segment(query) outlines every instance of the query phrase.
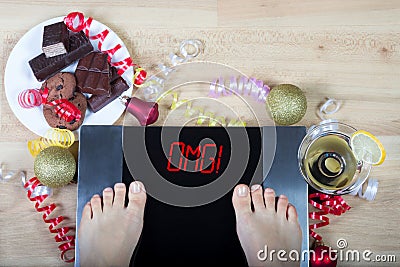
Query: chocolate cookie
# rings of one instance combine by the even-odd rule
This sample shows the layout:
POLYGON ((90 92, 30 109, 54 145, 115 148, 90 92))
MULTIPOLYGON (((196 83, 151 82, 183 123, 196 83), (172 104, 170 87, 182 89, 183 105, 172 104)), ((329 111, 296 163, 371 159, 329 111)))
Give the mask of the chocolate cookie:
POLYGON ((71 103, 75 105, 81 112, 81 119, 78 121, 72 121, 68 123, 64 119, 59 117, 54 110, 54 107, 50 106, 47 105, 43 106, 43 113, 46 120, 50 127, 64 129, 68 129, 72 131, 73 131, 79 128, 82 124, 85 118, 85 115, 87 107, 87 102, 86 98, 82 93, 76 92, 75 95, 68 99, 71 103))
POLYGON ((60 72, 45 81, 42 85, 41 90, 43 90, 46 86, 49 90, 49 94, 47 100, 49 102, 53 101, 57 99, 68 99, 74 96, 74 94, 76 87, 76 80, 74 74, 65 72, 60 72))

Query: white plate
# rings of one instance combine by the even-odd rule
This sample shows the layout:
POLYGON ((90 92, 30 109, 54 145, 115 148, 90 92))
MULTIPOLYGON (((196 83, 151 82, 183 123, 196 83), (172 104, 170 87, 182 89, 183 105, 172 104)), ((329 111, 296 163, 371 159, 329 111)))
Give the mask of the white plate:
MULTIPOLYGON (((20 106, 18 102, 18 97, 19 93, 26 89, 40 88, 42 83, 37 81, 28 63, 28 61, 42 53, 41 47, 43 31, 44 26, 62 21, 64 17, 58 17, 43 22, 29 30, 18 42, 15 46, 10 55, 6 65, 4 79, 6 95, 9 104, 15 115, 24 126, 39 136, 43 136, 50 127, 47 123, 43 115, 43 110, 42 106, 29 109, 25 109, 20 106)), ((117 99, 99 111, 94 113, 87 109, 86 116, 83 125, 112 125, 121 115, 126 108, 117 99)), ((117 51, 112 58, 112 62, 120 61, 130 56, 126 47, 122 41, 111 29, 97 21, 93 20, 89 33, 90 37, 106 29, 110 31, 104 42, 102 49, 105 50, 112 48, 117 44, 121 44, 122 48, 117 51)), ((122 76, 130 87, 123 95, 131 96, 132 92, 133 67, 130 67, 122 76)), ((61 71, 66 72, 75 72, 77 61, 73 64, 61 71)), ((91 40, 94 50, 98 51, 98 41, 91 40)), ((79 128, 75 133, 77 139, 79 135, 79 128)))

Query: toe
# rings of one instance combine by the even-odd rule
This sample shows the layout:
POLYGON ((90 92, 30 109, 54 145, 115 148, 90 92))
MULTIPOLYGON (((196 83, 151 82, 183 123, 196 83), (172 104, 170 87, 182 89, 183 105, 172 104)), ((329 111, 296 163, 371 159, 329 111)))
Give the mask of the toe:
POLYGON ((275 194, 274 190, 270 188, 266 188, 264 191, 264 196, 266 209, 270 211, 274 211, 275 213, 275 194))
POLYGON ((128 209, 132 211, 136 214, 142 218, 143 217, 144 209, 146 201, 146 193, 145 188, 142 182, 136 181, 135 181, 130 184, 128 196, 129 200, 128 209))
POLYGON ((279 217, 287 219, 286 218, 286 214, 288 206, 288 198, 284 195, 280 195, 277 205, 277 213, 279 217))
POLYGON ((258 210, 265 209, 264 201, 262 193, 262 186, 258 184, 254 184, 256 185, 251 186, 251 196, 255 211, 258 210))
POLYGON ((289 204, 287 212, 287 217, 289 222, 297 223, 298 221, 298 216, 297 211, 295 207, 293 205, 289 204))
POLYGON ((252 213, 251 208, 251 199, 248 186, 243 184, 240 184, 235 187, 232 200, 236 215, 237 216, 239 216, 243 214, 250 214, 252 213))
POLYGON ((100 215, 102 214, 101 200, 100 196, 96 194, 91 199, 91 205, 93 214, 93 218, 95 218, 100 215))
POLYGON ((92 211, 91 204, 89 201, 84 207, 82 212, 82 216, 81 221, 82 223, 82 220, 90 220, 92 217, 92 211))
POLYGON ((113 205, 115 207, 123 208, 125 205, 125 201, 126 187, 124 183, 117 183, 116 185, 115 183, 114 189, 115 193, 113 205))
POLYGON ((113 189, 109 187, 103 190, 103 211, 106 212, 112 207, 113 197, 113 189))

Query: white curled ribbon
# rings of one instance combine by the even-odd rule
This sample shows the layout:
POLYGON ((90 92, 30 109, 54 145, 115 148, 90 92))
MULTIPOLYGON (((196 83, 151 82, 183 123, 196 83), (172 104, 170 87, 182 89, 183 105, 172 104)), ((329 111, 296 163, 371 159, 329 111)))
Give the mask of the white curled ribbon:
POLYGON ((326 102, 322 105, 320 107, 318 111, 318 116, 319 116, 321 120, 326 120, 325 115, 331 115, 335 113, 340 109, 342 102, 333 98, 328 98, 326 102))
POLYGON ((214 80, 210 85, 209 92, 209 96, 212 97, 217 98, 217 97, 230 95, 233 93, 244 96, 249 96, 260 102, 265 102, 270 90, 269 86, 263 83, 264 82, 253 77, 249 78, 242 76, 237 77, 233 76, 229 78, 229 82, 226 82, 222 76, 214 80))
POLYGON ((186 58, 193 58, 198 56, 201 51, 202 53, 203 49, 203 45, 201 41, 197 39, 189 39, 183 41, 180 46, 180 53, 186 58), (192 46, 194 48, 194 52, 190 54, 190 53, 187 52, 186 47, 190 46, 188 47, 192 46))
MULTIPOLYGON (((4 175, 5 169, 5 164, 1 163, 0 168, 0 181, 3 182, 10 180, 10 179, 19 175, 21 178, 23 188, 27 182, 26 179, 26 173, 23 171, 12 171, 6 172, 8 173, 4 175)), ((51 196, 52 194, 52 189, 46 186, 40 185, 35 188, 32 194, 32 197, 40 196, 42 195, 46 195, 51 196)), ((30 184, 25 190, 28 191, 31 186, 30 184)))
POLYGON ((164 84, 166 79, 170 73, 175 71, 172 67, 179 64, 184 63, 198 56, 203 50, 203 45, 201 41, 196 39, 189 39, 181 42, 179 50, 179 54, 170 53, 169 57, 172 68, 164 64, 158 64, 158 67, 162 75, 162 77, 154 75, 147 79, 141 86, 145 100, 150 101, 155 101, 161 96, 164 91, 164 84), (193 52, 191 53, 188 52, 189 47, 193 47, 193 52))
POLYGON ((180 56, 176 54, 172 53, 169 56, 170 59, 173 66, 186 62, 191 59, 198 56, 201 51, 202 51, 203 45, 201 41, 196 39, 189 39, 181 42, 180 47, 180 56), (191 53, 187 52, 187 47, 193 47, 195 52, 191 53))
MULTIPOLYGON (((47 196, 51 197, 53 193, 53 190, 50 188, 46 186, 42 185, 39 185, 34 188, 34 189, 31 196, 33 198, 39 196, 47 195, 47 196)), ((33 184, 27 184, 26 176, 25 172, 21 171, 21 175, 22 185, 26 192, 30 190, 33 184), (25 187, 26 184, 27 186, 25 187)))
POLYGON ((361 198, 369 201, 373 201, 375 199, 377 192, 379 183, 377 179, 370 178, 364 183, 368 183, 364 191, 363 189, 363 185, 361 185, 349 194, 354 196, 357 195, 361 198))
POLYGON ((0 182, 6 182, 13 178, 18 173, 15 171, 10 171, 6 172, 5 165, 4 163, 0 163, 0 182))

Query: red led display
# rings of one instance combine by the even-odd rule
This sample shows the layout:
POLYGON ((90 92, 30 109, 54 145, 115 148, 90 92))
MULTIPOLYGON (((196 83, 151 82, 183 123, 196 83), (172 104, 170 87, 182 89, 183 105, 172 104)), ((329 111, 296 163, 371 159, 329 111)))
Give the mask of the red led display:
POLYGON ((216 144, 204 144, 203 146, 199 145, 195 148, 182 142, 171 142, 168 158, 167 171, 172 172, 186 171, 199 172, 205 174, 218 173, 222 155, 223 147, 221 144, 218 148, 216 144), (194 162, 194 167, 188 167, 188 162, 194 162), (188 158, 196 158, 193 161, 188 158))

